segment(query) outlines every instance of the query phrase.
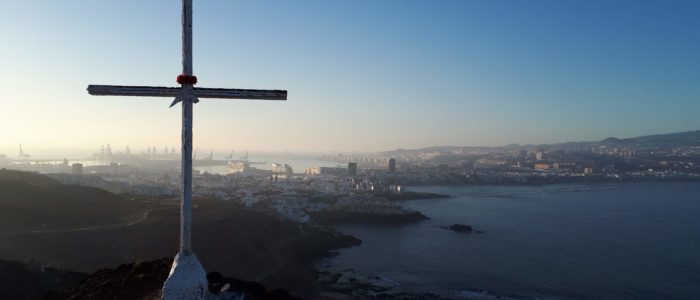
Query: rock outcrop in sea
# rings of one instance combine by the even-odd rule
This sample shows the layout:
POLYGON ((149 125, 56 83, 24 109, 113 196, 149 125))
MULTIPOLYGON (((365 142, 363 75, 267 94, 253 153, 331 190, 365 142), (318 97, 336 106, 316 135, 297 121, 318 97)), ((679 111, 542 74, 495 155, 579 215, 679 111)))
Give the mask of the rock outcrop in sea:
POLYGON ((473 231, 471 225, 459 224, 454 224, 449 227, 450 229, 451 230, 459 232, 465 232, 469 233, 473 231))

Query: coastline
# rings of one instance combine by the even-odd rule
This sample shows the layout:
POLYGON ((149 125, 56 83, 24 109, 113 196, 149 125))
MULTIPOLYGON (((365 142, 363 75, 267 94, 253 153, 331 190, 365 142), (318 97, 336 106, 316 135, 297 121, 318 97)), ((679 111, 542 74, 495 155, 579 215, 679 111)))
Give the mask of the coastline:
POLYGON ((536 297, 529 297, 514 295, 503 295, 483 290, 462 289, 457 291, 445 292, 432 291, 422 292, 407 291, 397 282, 391 279, 373 274, 362 274, 353 269, 346 269, 339 272, 332 272, 328 266, 317 266, 317 274, 324 290, 319 293, 322 296, 331 299, 338 299, 342 300, 349 299, 369 300, 374 299, 407 300, 501 300, 551 299, 543 294, 536 297))
MULTIPOLYGON (((562 183, 542 185, 527 184, 533 189, 501 184, 492 190, 472 187, 495 185, 459 185, 463 190, 451 190, 453 185, 413 186, 418 192, 405 191, 390 204, 380 192, 368 197, 383 198, 384 209, 375 209, 370 205, 345 211, 333 210, 321 218, 322 224, 292 222, 264 210, 247 209, 237 205, 200 199, 193 212, 199 217, 195 220, 197 252, 207 270, 216 270, 227 276, 261 283, 273 289, 280 288, 306 299, 361 299, 365 298, 410 299, 521 299, 544 298, 523 287, 513 289, 490 286, 493 281, 468 279, 444 285, 450 278, 428 281, 429 285, 416 285, 412 278, 370 267, 389 260, 391 256, 381 258, 382 251, 362 252, 372 247, 390 248, 403 240, 429 241, 447 249, 472 249, 468 252, 488 262, 489 253, 484 253, 480 244, 506 232, 501 228, 491 230, 486 226, 506 224, 500 220, 517 220, 521 215, 535 212, 541 218, 552 214, 541 214, 540 206, 567 208, 557 210, 557 214, 571 212, 575 218, 590 205, 607 205, 591 211, 604 217, 619 211, 628 212, 630 205, 643 205, 657 199, 671 200, 667 190, 657 191, 655 199, 646 197, 655 187, 672 186, 683 187, 691 184, 652 180, 643 182, 562 183), (494 234, 480 238, 459 235, 463 245, 457 248, 448 240, 434 239, 447 233, 447 225, 461 223, 472 224, 494 234), (364 255, 332 270, 322 266, 326 258, 362 243, 359 238, 367 240, 366 246, 348 251, 364 255), (616 201, 602 201, 597 197, 585 197, 592 191, 624 191, 626 187, 636 189, 645 197, 632 196, 624 202, 627 194, 608 194, 616 201), (501 213, 510 212, 507 218, 500 214, 496 220, 487 219, 491 212, 501 213), (483 288, 513 294, 504 296, 477 289, 483 288), (351 228, 366 227, 368 235, 351 228), (425 235, 415 229, 433 228, 425 235), (473 198, 468 201, 459 200, 462 194, 473 198), (441 288, 443 292, 432 292, 432 286, 441 288), (569 198, 580 201, 560 201, 561 197, 569 198), (465 286, 474 289, 450 290, 465 286), (460 209, 460 203, 473 203, 460 209), (436 198, 444 199, 436 201, 421 201, 436 198), (530 203, 535 210, 526 211, 530 203), (559 194, 572 191, 582 191, 578 193, 559 194), (347 227, 340 226, 345 223, 354 224, 347 227), (459 219, 444 218, 449 215, 459 219), (479 203, 489 204, 481 208, 479 203), (393 278, 401 282, 401 287, 393 278)), ((6 243, 0 246, 0 257, 16 261, 27 261, 34 258, 60 268, 82 272, 94 272, 95 268, 109 267, 124 263, 166 256, 177 244, 176 226, 178 214, 174 205, 143 202, 144 213, 135 214, 140 218, 126 218, 121 225, 95 225, 77 229, 33 230, 5 235, 6 243)), ((519 238, 537 232, 528 219, 525 226, 511 226, 512 234, 494 249, 512 248, 525 252, 529 245, 519 238)), ((419 252, 410 259, 385 270, 400 270, 419 275, 448 266, 409 270, 421 257, 419 252)), ((486 277, 498 263, 491 261, 472 271, 486 277)), ((412 249, 402 242, 390 255, 400 255, 412 249)), ((599 235, 585 236, 590 230, 586 226, 576 240, 599 239, 599 235)), ((588 226, 599 226, 598 232, 619 231, 619 226, 599 227, 600 221, 588 226)), ((657 207, 645 214, 645 220, 659 214, 657 207)), ((460 264, 459 256, 452 255, 448 264, 460 264)), ((571 243, 558 244, 558 240, 545 240, 558 248, 571 243)), ((559 290, 553 289, 540 292, 559 295, 559 290)), ((683 216, 687 216, 687 210, 673 209, 683 216)), ((551 224, 540 225, 550 233, 551 224)), ((66 206, 78 212, 80 206, 66 206)), ((553 218, 556 222, 571 218, 553 218)), ((533 253, 542 253, 536 245, 533 253)), ((517 279, 527 283, 526 276, 517 279)), ((627 228, 635 228, 636 223, 631 223, 627 228)), ((666 235, 683 231, 671 230, 666 235)), ((690 208, 697 207, 689 199, 690 208)))
MULTIPOLYGON (((329 250, 331 255, 318 255, 311 262, 311 267, 314 271, 319 288, 318 295, 321 299, 348 300, 352 299, 361 300, 379 299, 398 300, 493 300, 558 299, 545 295, 539 295, 531 297, 519 295, 503 295, 484 290, 464 289, 453 291, 431 291, 419 292, 406 290, 401 284, 391 279, 374 274, 363 274, 351 268, 338 271, 333 271, 331 267, 326 261, 339 253, 329 250)), ((321 214, 310 214, 313 220, 338 231, 334 226, 340 224, 365 224, 373 226, 401 226, 431 219, 421 212, 416 210, 404 215, 396 215, 376 213, 339 212, 341 211, 325 212, 321 214)), ((393 201, 399 201, 441 199, 452 198, 452 195, 430 192, 421 192, 410 191, 397 194, 390 193, 376 195, 393 201)), ((358 245, 336 248, 339 249, 360 246, 358 245)), ((356 239, 361 240, 357 237, 343 233, 356 239)), ((446 225, 444 230, 450 230, 446 225)), ((475 233, 484 233, 479 230, 475 233)), ((449 186, 447 185, 433 185, 437 186, 449 186)))
POLYGON ((684 182, 700 182, 700 177, 638 177, 624 176, 616 177, 597 175, 591 176, 563 177, 550 176, 546 177, 528 177, 524 178, 508 177, 498 177, 494 179, 474 181, 431 181, 427 182, 409 181, 401 182, 401 184, 407 187, 442 186, 460 187, 479 186, 541 186, 563 184, 594 184, 617 183, 634 183, 657 182, 661 183, 684 182))
POLYGON ((418 200, 438 199, 445 198, 449 198, 452 196, 445 194, 436 193, 428 192, 419 192, 408 190, 410 191, 405 191, 398 193, 386 193, 376 194, 374 195, 386 198, 391 201, 397 201, 418 200))
POLYGON ((339 211, 331 211, 312 213, 310 215, 313 220, 320 224, 331 226, 342 223, 352 223, 375 224, 398 225, 416 222, 429 219, 430 218, 418 211, 407 210, 402 212, 390 213, 353 212, 339 211))
MULTIPOLYGON (((458 299, 435 293, 414 293, 402 291, 398 288, 400 284, 387 278, 359 274, 352 269, 348 269, 341 272, 332 272, 328 265, 324 265, 324 261, 332 256, 319 256, 313 261, 311 266, 315 272, 319 288, 319 296, 323 299, 378 299, 429 300, 445 300, 458 299)), ((379 213, 328 211, 311 214, 312 220, 327 226, 333 226, 339 224, 369 224, 375 226, 400 226, 431 219, 419 211, 411 210, 406 210, 400 213, 379 213)), ((435 193, 411 191, 400 193, 375 194, 377 196, 386 198, 391 201, 421 200, 447 198, 451 197, 450 195, 435 193)), ((482 300, 510 299, 477 291, 468 291, 482 300)))
POLYGON ((409 202, 405 207, 423 212, 434 219, 398 229, 384 228, 374 230, 372 226, 338 226, 339 230, 365 240, 365 246, 341 251, 339 257, 317 263, 318 276, 330 294, 355 293, 356 299, 371 299, 375 296, 388 299, 486 299, 491 296, 502 299, 522 299, 635 298, 652 293, 659 298, 685 298, 697 291, 687 280, 675 277, 666 268, 671 264, 694 274, 697 261, 685 267, 684 254, 699 246, 697 242, 685 239, 684 225, 677 226, 664 221, 670 216, 689 226, 697 226, 693 211, 697 211, 697 182, 648 181, 619 183, 567 184, 531 188, 506 186, 480 189, 454 189, 450 186, 438 185, 428 189, 414 187, 419 191, 454 194, 453 199, 409 202), (443 226, 462 221, 488 233, 482 236, 451 234, 443 226), (629 283, 610 283, 610 278, 622 276, 632 267, 641 268, 639 275, 629 277, 629 283), (619 264, 601 279, 585 276, 607 266, 611 260, 619 264), (661 230, 666 235, 654 237, 657 242, 666 241, 671 243, 656 244, 643 237, 637 236, 638 232, 652 233, 661 230), (664 276, 664 282, 648 290, 650 272, 664 276), (422 254, 430 252, 432 241, 442 246, 439 256, 422 254), (545 263, 552 272, 543 272, 536 267, 545 263), (554 248, 564 250, 568 255, 547 252, 554 248), (682 287, 685 291, 668 291, 670 285, 682 287), (405 288, 387 284, 392 280, 400 282, 405 288), (602 245, 611 245, 618 253, 611 253, 602 245), (586 290, 573 288, 567 282, 573 282, 586 290), (568 273, 573 266, 582 272, 568 273), (660 249, 669 255, 659 256, 660 249), (623 251, 630 256, 618 257, 623 251))

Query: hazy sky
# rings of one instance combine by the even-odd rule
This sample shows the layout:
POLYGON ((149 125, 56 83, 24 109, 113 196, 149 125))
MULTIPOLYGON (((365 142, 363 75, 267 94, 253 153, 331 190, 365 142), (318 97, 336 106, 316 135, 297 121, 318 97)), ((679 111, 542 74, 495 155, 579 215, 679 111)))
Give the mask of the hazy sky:
MULTIPOLYGON (((195 108, 195 148, 270 150, 380 150, 438 145, 499 145, 511 143, 545 143, 576 140, 596 140, 611 136, 623 137, 700 129, 700 1, 379 1, 194 1, 194 71, 201 87, 260 88, 288 89, 288 102, 203 99, 195 108)), ((85 90, 88 84, 118 84, 175 86, 175 78, 180 72, 180 4, 178 0, 62 1, 3 0, 0 22, 0 79, 3 99, 0 123, 0 153, 16 156, 17 143, 23 143, 28 152, 49 149, 96 149, 109 142, 117 150, 129 144, 134 151, 147 146, 179 146, 180 108, 167 109, 171 98, 90 97, 85 90)))

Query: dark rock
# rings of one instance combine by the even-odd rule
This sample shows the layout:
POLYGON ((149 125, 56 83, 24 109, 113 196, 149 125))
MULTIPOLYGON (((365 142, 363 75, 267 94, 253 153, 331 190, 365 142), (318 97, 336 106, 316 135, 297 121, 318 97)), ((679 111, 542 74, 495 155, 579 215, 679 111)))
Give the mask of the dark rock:
POLYGON ((128 264, 123 264, 114 269, 101 269, 87 276, 83 281, 60 292, 48 296, 46 299, 153 299, 159 296, 163 283, 167 278, 173 260, 169 258, 162 258, 157 260, 146 262, 140 262, 128 264))
POLYGON ((450 231, 451 230, 459 232, 465 232, 469 233, 473 231, 472 227, 470 225, 460 224, 454 224, 449 227, 450 231))
POLYGON ((284 290, 280 289, 274 289, 268 293, 265 299, 272 300, 298 300, 298 298, 293 297, 288 293, 284 290))
POLYGON ((245 293, 251 299, 267 299, 267 289, 262 285, 258 283, 223 277, 219 272, 212 272, 207 275, 207 279, 209 284, 209 289, 211 293, 216 294, 222 292, 238 292, 245 293), (226 286, 227 286, 226 290, 221 290, 226 286))
MULTIPOLYGON (((121 265, 115 269, 103 269, 89 275, 82 281, 75 285, 70 287, 59 293, 52 293, 45 298, 48 299, 160 299, 162 286, 169 273, 172 262, 171 258, 163 258, 158 260, 121 265)), ((212 294, 224 296, 228 293, 234 293, 245 294, 245 299, 254 300, 297 300, 284 290, 276 289, 269 291, 259 283, 224 277, 217 272, 211 272, 206 276, 209 283, 209 289, 212 294)))

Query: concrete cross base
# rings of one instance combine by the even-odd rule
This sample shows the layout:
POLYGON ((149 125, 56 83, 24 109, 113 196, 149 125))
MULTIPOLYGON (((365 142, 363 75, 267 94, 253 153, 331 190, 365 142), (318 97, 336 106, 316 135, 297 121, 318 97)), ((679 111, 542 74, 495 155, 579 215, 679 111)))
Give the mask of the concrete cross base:
POLYGON ((206 299, 209 293, 205 270, 197 259, 194 253, 179 252, 175 258, 168 278, 164 284, 162 300, 202 300, 206 299))

